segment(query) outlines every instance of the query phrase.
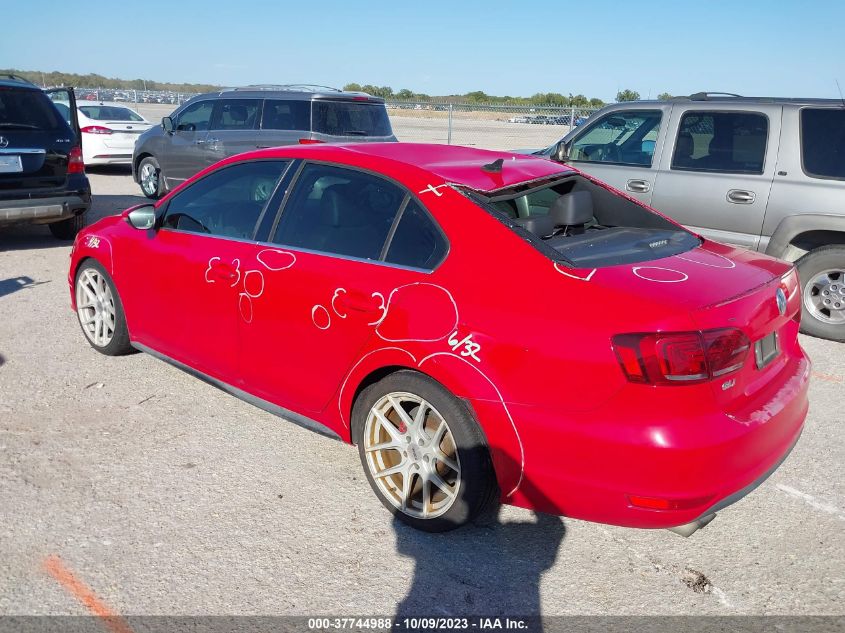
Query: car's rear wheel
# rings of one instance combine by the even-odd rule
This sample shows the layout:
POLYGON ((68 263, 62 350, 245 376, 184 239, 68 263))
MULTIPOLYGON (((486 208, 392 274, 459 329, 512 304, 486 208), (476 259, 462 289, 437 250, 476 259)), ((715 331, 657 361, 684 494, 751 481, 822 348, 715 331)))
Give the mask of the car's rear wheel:
POLYGON ((456 528, 470 521, 497 500, 497 488, 488 449, 484 437, 465 404, 429 377, 410 371, 399 371, 366 388, 358 397, 353 408, 353 431, 366 476, 373 490, 388 510, 405 523, 424 531, 439 532, 456 528))
POLYGON ((157 199, 165 194, 164 183, 164 179, 162 175, 160 166, 156 159, 151 156, 147 156, 139 163, 138 170, 138 177, 140 186, 145 196, 152 199, 157 199))
POLYGON ((837 341, 845 341, 845 246, 828 246, 813 250, 799 260, 797 264, 802 290, 802 316, 801 331, 814 336, 837 341))
POLYGON ((48 225, 51 232, 56 239, 67 240, 73 240, 77 234, 85 226, 86 216, 84 212, 61 221, 52 223, 48 225))
POLYGON ((75 287, 75 296, 78 320, 86 338, 93 348, 106 355, 115 356, 126 354, 132 351, 121 301, 111 278, 102 266, 95 260, 89 259, 82 264, 76 274, 75 287))

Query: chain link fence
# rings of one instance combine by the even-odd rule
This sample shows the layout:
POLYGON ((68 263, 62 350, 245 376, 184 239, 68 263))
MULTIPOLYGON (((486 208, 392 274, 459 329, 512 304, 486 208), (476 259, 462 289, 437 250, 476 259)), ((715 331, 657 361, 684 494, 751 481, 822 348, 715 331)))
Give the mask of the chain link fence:
POLYGON ((195 93, 187 93, 164 91, 150 91, 127 89, 81 88, 75 88, 77 100, 124 102, 131 104, 162 104, 171 105, 175 108, 196 95, 195 93))

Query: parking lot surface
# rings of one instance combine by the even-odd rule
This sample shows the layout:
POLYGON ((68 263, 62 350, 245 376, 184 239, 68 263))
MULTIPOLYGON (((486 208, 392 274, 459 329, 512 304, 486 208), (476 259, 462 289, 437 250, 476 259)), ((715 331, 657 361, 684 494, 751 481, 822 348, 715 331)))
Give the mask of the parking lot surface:
MULTIPOLYGON (((687 540, 668 532, 618 528, 504 508, 496 521, 441 535, 424 534, 394 523, 366 484, 355 449, 307 431, 254 408, 142 353, 115 359, 97 354, 85 341, 70 307, 66 277, 70 244, 54 240, 45 227, 16 227, 0 231, 0 522, 0 614, 88 614, 85 606, 56 569, 57 562, 118 614, 544 614, 845 614, 845 345, 801 337, 814 363, 810 412, 802 439, 782 467, 750 496, 724 511, 707 527, 687 540)), ((95 197, 92 220, 143 200, 124 169, 108 169, 90 174, 95 197)))

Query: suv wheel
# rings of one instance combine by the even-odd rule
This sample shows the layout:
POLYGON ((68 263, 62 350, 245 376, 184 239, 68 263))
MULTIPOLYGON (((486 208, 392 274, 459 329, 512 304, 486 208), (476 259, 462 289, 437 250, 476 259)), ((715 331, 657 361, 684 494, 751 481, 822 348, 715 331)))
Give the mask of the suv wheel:
POLYGON ((84 212, 61 221, 52 223, 48 225, 50 230, 54 237, 61 240, 73 240, 77 234, 85 225, 85 219, 86 213, 84 212))
POLYGON ((802 314, 801 331, 807 334, 826 339, 845 342, 845 246, 827 246, 813 250, 799 260, 797 264, 802 290, 802 314))
POLYGON ((164 195, 165 191, 164 182, 160 166, 154 157, 148 156, 141 161, 138 168, 138 176, 141 189, 145 196, 152 199, 156 199, 164 195))
POLYGON ((465 404, 427 376, 406 370, 394 373, 365 389, 356 400, 352 413, 353 435, 367 479, 384 506, 400 520, 418 529, 431 532, 442 532, 462 526, 496 503, 498 490, 486 442, 465 404))

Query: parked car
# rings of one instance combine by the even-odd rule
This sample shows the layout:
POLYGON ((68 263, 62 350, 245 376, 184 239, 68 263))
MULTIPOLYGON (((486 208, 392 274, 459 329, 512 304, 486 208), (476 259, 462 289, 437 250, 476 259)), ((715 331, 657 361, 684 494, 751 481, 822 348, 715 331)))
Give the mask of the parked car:
POLYGON ((85 174, 80 144, 73 88, 58 88, 45 91, 17 75, 0 74, 0 226, 19 223, 48 224, 53 235, 61 239, 72 239, 84 224, 84 216, 91 204, 91 187, 85 174))
POLYGON ((606 182, 662 212, 708 238, 738 245, 797 263, 800 277, 803 311, 802 332, 823 338, 845 342, 845 180, 845 109, 841 100, 748 98, 707 92, 663 101, 624 102, 608 106, 592 116, 589 123, 538 153, 570 164, 606 182))
POLYGON ((510 117, 507 122, 514 123, 530 123, 530 117, 523 115, 517 115, 519 116, 510 117))
POLYGON ((154 127, 140 137, 136 143, 132 162, 133 176, 147 197, 155 199, 203 169, 225 157, 258 148, 303 143, 382 141, 395 141, 383 99, 362 93, 348 92, 318 86, 293 85, 289 86, 249 86, 200 95, 186 102, 171 115, 162 119, 162 125, 154 127))
POLYGON ((245 400, 327 435, 357 444, 366 477, 383 504, 405 522, 425 530, 445 530, 464 523, 495 500, 592 521, 639 527, 676 527, 688 534, 710 520, 714 512, 748 493, 777 467, 798 439, 807 410, 809 363, 797 340, 801 300, 794 266, 773 258, 708 241, 598 182, 546 159, 451 146, 387 143, 379 144, 290 146, 240 154, 206 169, 160 201, 100 220, 77 237, 68 275, 71 300, 88 343, 107 356, 140 349, 168 361, 245 400))
POLYGON ((77 105, 79 124, 81 129, 83 158, 86 165, 122 164, 131 165, 134 146, 140 134, 154 126, 134 110, 123 104, 106 102, 86 103, 77 105))

